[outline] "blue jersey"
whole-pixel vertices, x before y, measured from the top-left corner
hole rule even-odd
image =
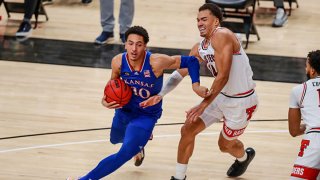
[[[122,53],[122,61],[120,77],[132,88],[132,97],[129,103],[122,108],[124,111],[128,111],[136,113],[143,115],[151,115],[160,118],[162,111],[162,101],[155,105],[150,107],[144,108],[140,108],[139,104],[150,97],[159,93],[162,87],[163,83],[163,75],[157,78],[153,73],[152,68],[150,64],[150,60],[151,52],[146,51],[145,58],[141,68],[138,72],[132,69],[127,58],[127,53]]]

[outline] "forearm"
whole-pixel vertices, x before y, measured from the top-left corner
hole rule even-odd
[[[289,131],[291,136],[294,137],[299,136],[305,133],[306,128],[305,124],[302,124],[298,125],[294,126],[296,125],[289,125]]]
[[[188,71],[192,81],[192,85],[194,83],[200,83],[200,67],[199,62],[197,58],[193,56],[181,56],[181,59],[180,68],[188,68]]]
[[[183,77],[177,70],[173,72],[165,82],[161,90],[158,94],[159,95],[163,97],[177,87],[180,82],[182,81]]]
[[[291,136],[295,137],[304,133],[305,129],[306,129],[306,125],[302,123],[301,122],[301,113],[299,108],[289,108],[288,115],[288,124],[289,132]]]

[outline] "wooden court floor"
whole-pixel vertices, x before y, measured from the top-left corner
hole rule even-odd
[[[84,174],[94,167],[101,159],[110,154],[116,152],[119,147],[110,144],[108,140],[113,111],[104,108],[100,103],[104,86],[110,74],[110,70],[30,63],[0,61],[0,179],[63,179],[69,176],[79,176]],[[238,179],[288,179],[292,165],[299,149],[300,138],[290,138],[287,129],[287,116],[288,98],[290,90],[295,84],[258,81],[256,90],[260,99],[260,103],[258,111],[241,139],[245,142],[246,147],[254,147],[257,152],[256,157],[246,173]],[[141,167],[135,167],[132,160],[126,164],[107,178],[116,180],[129,179],[145,180],[152,179],[168,179],[175,173],[176,152],[181,124],[174,124],[184,122],[185,111],[194,105],[200,100],[191,90],[190,79],[186,78],[172,93],[165,97],[163,115],[154,131],[154,139],[147,144],[145,161]],[[218,150],[217,140],[222,124],[218,123],[210,127],[197,138],[196,148],[188,169],[188,179],[202,180],[209,179],[228,179],[225,174],[234,159]],[[202,77],[203,84],[209,86],[212,79],[208,77]],[[31,135],[38,134],[39,135],[16,138],[9,138],[16,136]],[[85,131],[63,133],[63,132],[76,130],[89,130]],[[52,133],[61,132],[56,134],[40,135],[44,133]]]

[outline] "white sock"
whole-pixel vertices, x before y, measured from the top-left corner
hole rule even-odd
[[[245,152],[244,156],[240,158],[236,158],[239,160],[238,161],[242,162],[246,160],[247,158],[247,153]]]
[[[177,163],[176,168],[176,175],[174,177],[177,179],[181,179],[181,180],[185,178],[186,174],[187,166],[187,164],[183,164]]]

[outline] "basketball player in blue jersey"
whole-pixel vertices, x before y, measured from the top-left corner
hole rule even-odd
[[[236,177],[243,174],[256,154],[253,148],[244,148],[244,144],[238,139],[244,132],[253,114],[257,110],[258,99],[254,90],[255,84],[252,78],[253,74],[249,62],[248,58],[235,34],[226,28],[220,27],[220,23],[222,20],[222,14],[220,8],[213,4],[210,3],[202,5],[199,9],[197,19],[197,23],[200,35],[203,39],[191,49],[190,55],[193,55],[204,62],[214,78],[213,82],[207,97],[202,100],[199,104],[187,111],[186,120],[181,130],[181,138],[179,144],[176,170],[176,174],[170,180],[182,180],[186,179],[186,173],[189,160],[192,155],[195,144],[195,136],[216,122],[220,122],[223,118],[223,126],[220,133],[218,144],[221,151],[229,154],[236,158],[235,162],[231,165],[226,174],[231,177]],[[163,96],[175,88],[182,79],[188,72],[186,69],[180,69],[172,74],[159,94],[150,98],[141,104],[145,107],[154,104],[161,100]]]
[[[121,108],[116,102],[107,103],[104,96],[102,100],[102,104],[109,109],[115,109],[115,113],[110,134],[110,140],[112,144],[122,143],[120,150],[116,153],[109,156],[104,159],[91,171],[86,175],[80,178],[80,180],[98,180],[108,175],[116,170],[142,150],[147,143],[157,121],[161,117],[162,109],[162,102],[146,108],[140,106],[140,103],[150,97],[159,93],[162,87],[163,79],[163,73],[165,69],[169,69],[188,68],[189,73],[192,80],[192,87],[195,92],[204,97],[208,89],[199,85],[199,64],[198,59],[193,56],[169,56],[162,54],[153,54],[147,50],[147,45],[149,38],[147,31],[143,27],[135,26],[127,30],[125,34],[126,41],[125,46],[126,52],[113,57],[111,66],[112,70],[111,79],[121,78],[132,88],[133,94],[129,103]]]

